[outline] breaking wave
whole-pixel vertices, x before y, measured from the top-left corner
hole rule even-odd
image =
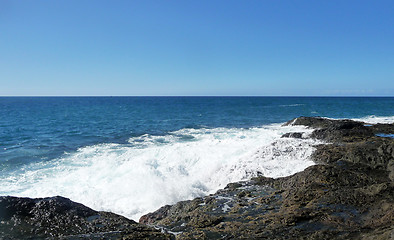
[[[77,152],[65,154],[60,158],[47,162],[42,162],[29,165],[20,170],[11,173],[0,179],[3,185],[0,191],[0,195],[9,195],[31,197],[44,197],[58,195],[64,196],[97,210],[111,211],[136,220],[142,215],[155,210],[164,205],[213,193],[219,189],[225,187],[228,183],[246,179],[259,174],[269,177],[278,177],[287,176],[303,170],[314,163],[309,159],[316,141],[305,139],[280,138],[282,134],[293,131],[309,133],[313,131],[300,126],[293,126],[283,127],[278,124],[249,129],[237,128],[192,129],[194,128],[181,129],[163,136],[147,135],[130,138],[127,144],[101,144],[80,148]]]
[[[278,123],[255,128],[203,128],[199,129],[187,128],[159,136],[147,134],[130,138],[127,144],[101,144],[84,147],[73,153],[65,153],[62,157],[45,162],[34,163],[0,177],[1,186],[0,195],[11,195],[23,197],[44,197],[60,195],[95,209],[114,212],[136,220],[142,215],[155,210],[164,205],[213,193],[231,182],[245,180],[258,175],[277,178],[294,174],[314,164],[310,159],[316,140],[308,139],[280,138],[286,132],[303,132],[306,136],[314,130],[300,126],[282,126]],[[394,117],[383,117],[369,116],[355,120],[371,123],[394,123]]]

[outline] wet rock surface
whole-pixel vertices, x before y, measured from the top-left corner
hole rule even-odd
[[[139,224],[126,218],[113,213],[95,211],[83,205],[62,197],[41,198],[35,199],[4,196],[0,198],[0,239],[171,239],[174,237],[169,234],[164,234],[159,231],[147,226]]]
[[[9,197],[0,197],[0,239],[227,239],[394,239],[394,138],[390,137],[394,132],[394,124],[379,124],[373,125],[347,120],[334,120],[322,118],[301,117],[290,121],[285,125],[303,125],[316,129],[308,136],[300,132],[284,134],[284,138],[304,138],[308,137],[324,140],[326,144],[317,145],[312,157],[317,164],[289,177],[273,179],[260,176],[247,181],[231,183],[225,188],[212,195],[165,206],[152,213],[142,216],[139,223],[113,213],[96,211],[63,197],[57,197],[36,199]]]
[[[249,181],[228,184],[226,188],[208,196],[163,207],[156,211],[141,217],[140,223],[157,226],[168,232],[175,234],[177,239],[394,239],[394,139],[390,137],[378,137],[379,133],[394,134],[394,124],[381,124],[373,125],[347,120],[334,120],[322,118],[301,117],[288,122],[287,125],[304,125],[316,129],[309,137],[324,140],[327,144],[318,145],[312,157],[317,164],[308,168],[304,171],[288,177],[274,179],[263,177],[254,178]],[[282,137],[302,137],[302,132],[295,135],[287,134]]]

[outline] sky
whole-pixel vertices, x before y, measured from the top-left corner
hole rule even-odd
[[[98,0],[24,0],[18,1],[0,0],[0,96],[394,96],[394,1],[333,0],[327,1],[244,0],[235,1],[227,0],[183,0],[179,1],[161,0],[102,1]]]

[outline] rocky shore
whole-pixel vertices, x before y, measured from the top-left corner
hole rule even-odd
[[[32,199],[28,198],[6,197],[0,197],[0,239],[102,239],[173,239],[172,235],[162,233],[159,231],[116,214],[108,212],[101,212],[95,211],[83,205],[62,197],[56,197]]]
[[[316,129],[309,137],[324,140],[326,144],[318,145],[312,157],[317,164],[301,172],[288,177],[274,179],[261,176],[247,181],[228,184],[226,188],[208,196],[165,206],[152,213],[142,216],[138,223],[112,213],[95,211],[82,205],[61,197],[38,199],[7,197],[0,197],[0,239],[176,239],[336,239],[394,239],[394,124],[380,124],[370,125],[349,120],[333,120],[322,118],[301,117],[285,123],[289,125],[303,125]],[[287,133],[283,137],[303,138],[303,133]]]

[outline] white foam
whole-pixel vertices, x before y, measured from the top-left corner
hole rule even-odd
[[[369,124],[376,124],[380,123],[385,124],[390,124],[394,123],[394,116],[381,116],[369,115],[369,116],[358,118],[350,118],[351,119],[349,120],[360,121]],[[349,118],[338,118],[322,117],[322,118],[334,120],[342,120],[349,119]],[[294,119],[293,123],[297,119]]]
[[[287,104],[285,105],[278,105],[281,107],[294,107],[299,106],[303,106],[306,104]]]
[[[301,171],[314,163],[308,159],[313,150],[314,140],[283,138],[279,138],[286,132],[313,131],[300,126],[290,126],[284,127],[277,124],[258,128],[247,129],[227,128],[205,129],[183,129],[164,136],[145,135],[129,139],[129,144],[102,144],[81,148],[75,153],[65,155],[61,158],[28,166],[20,172],[9,175],[0,179],[1,184],[0,195],[8,195],[32,197],[44,197],[58,195],[64,196],[97,210],[111,211],[136,220],[142,215],[155,210],[164,205],[212,193],[232,182],[246,179],[261,173],[269,177],[277,177],[286,176]]]
[[[372,115],[361,118],[356,118],[351,120],[360,121],[371,124],[384,123],[390,124],[394,123],[394,116],[378,116]]]

